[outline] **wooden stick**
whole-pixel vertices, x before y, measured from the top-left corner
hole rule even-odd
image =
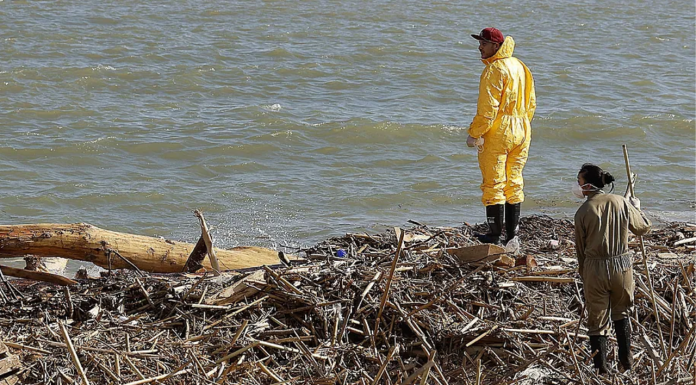
[[[681,260],[677,260],[677,263],[678,261],[682,273],[684,277],[685,284],[687,285],[689,289],[689,293],[692,293],[694,290],[692,286],[688,275]]]
[[[221,363],[237,356],[252,348],[259,346],[260,342],[259,341],[255,341],[250,344],[242,348],[241,348],[234,352],[224,357],[223,357],[215,362],[215,365],[219,365]]]
[[[678,300],[678,296],[679,294],[678,290],[679,276],[675,277],[673,289],[672,310],[670,326],[670,331],[668,343],[668,354],[671,355],[673,347],[672,345],[673,343],[674,328],[676,313],[676,304]]]
[[[645,251],[645,247],[643,238],[640,234],[637,238],[639,240],[646,277],[648,283],[656,324],[658,334],[661,342],[662,352],[665,356],[667,355],[666,351],[665,342],[662,333],[659,314],[656,303],[654,290],[647,260],[647,254]],[[634,187],[632,182],[630,165],[629,161],[627,148],[626,145],[622,145],[629,185],[629,189],[632,197],[635,197]]]
[[[404,238],[405,233],[398,228],[394,228],[396,235],[398,232],[398,243],[396,253],[391,265],[390,273],[389,273],[385,287],[384,292],[381,299],[377,317],[376,320],[374,330],[374,335],[377,336],[380,322],[384,308],[388,299],[389,293],[391,286],[394,274],[401,252],[403,246]]]
[[[481,383],[481,361],[480,356],[477,360],[476,365],[477,363],[476,378],[476,385],[480,385]]]
[[[122,380],[107,367],[95,357],[90,355],[92,361],[96,362],[97,366],[103,371],[117,383],[122,383]]]
[[[671,361],[676,355],[681,353],[681,352],[690,340],[693,333],[696,328],[696,324],[695,326],[691,328],[691,329],[678,348],[678,349],[672,352],[663,365],[658,371],[655,377],[659,377],[663,370],[669,367],[669,365]]]
[[[70,338],[67,330],[61,321],[58,321],[59,328],[62,336],[66,344],[70,354],[72,360],[78,372],[82,379],[84,385],[90,385],[89,381],[85,373],[78,356],[75,350],[72,342]]]
[[[146,299],[150,306],[155,307],[155,305],[146,289],[145,288],[142,283],[138,278],[135,278],[135,280],[140,290],[144,295]]]
[[[52,354],[52,352],[42,349],[30,346],[4,341],[0,341],[0,343],[12,348],[33,351],[38,353],[47,354]]]
[[[213,241],[211,237],[206,223],[202,213],[199,209],[194,211],[195,216],[199,219],[200,224],[203,238],[206,246],[213,271],[214,275],[220,275],[220,268],[218,260],[215,251],[213,247]]]
[[[146,379],[145,378],[145,376],[143,374],[135,365],[129,358],[128,356],[124,356],[124,360],[125,360],[127,364],[134,373],[142,380]]]
[[[430,371],[431,367],[435,365],[435,357],[437,352],[433,351],[430,355],[429,360],[429,362],[432,362],[434,364],[425,369],[425,370],[421,378],[420,385],[425,385],[430,374]]]
[[[571,283],[575,282],[575,279],[571,277],[563,277],[541,276],[522,276],[520,277],[512,277],[508,280],[514,281],[525,282],[540,282],[561,283]]]
[[[684,244],[696,241],[696,237],[691,237],[693,238],[688,238],[678,241],[674,243],[674,246],[678,246]]]
[[[387,366],[391,359],[394,353],[397,348],[397,345],[393,345],[390,349],[386,357],[376,375],[374,381],[373,379],[372,385],[377,385],[382,376],[385,371]]]
[[[429,370],[430,367],[434,365],[434,361],[429,360],[426,364],[417,370],[405,380],[404,380],[403,384],[405,385],[409,384],[419,377],[419,376],[427,370]]]
[[[141,276],[146,276],[146,275],[138,266],[122,255],[117,250],[109,248],[104,249],[110,264],[111,264],[111,254],[115,254],[117,256],[125,262],[132,268],[138,272]]]
[[[4,274],[10,276],[46,282],[64,286],[72,285],[77,284],[77,282],[68,278],[55,274],[37,271],[32,271],[1,265],[0,266],[0,271]]]
[[[284,380],[271,370],[265,366],[261,361],[257,362],[257,366],[274,381],[277,383],[281,383],[285,381]]]
[[[72,301],[71,294],[69,288],[66,286],[64,286],[63,289],[65,297],[65,299],[67,303],[67,315],[66,313],[67,318],[72,318],[74,311],[74,307]]]
[[[569,345],[570,350],[572,359],[573,359],[573,363],[578,376],[580,379],[583,385],[585,384],[584,378],[580,369],[578,362],[577,357],[575,353],[573,341],[571,339],[566,329],[564,332]]]
[[[500,325],[495,325],[495,326],[477,337],[476,338],[465,345],[467,347],[469,347],[487,335],[496,330],[499,326]]]
[[[0,268],[0,279],[5,285],[7,289],[10,293],[15,301],[16,300],[18,299],[18,293],[23,299],[24,297],[7,279],[4,275],[2,270],[4,269]]]
[[[161,380],[185,373],[187,373],[191,370],[187,369],[186,370],[182,370],[177,372],[172,373],[144,379],[139,380],[128,383],[124,385],[138,385],[157,381]]]

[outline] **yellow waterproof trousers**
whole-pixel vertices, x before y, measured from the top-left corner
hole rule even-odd
[[[527,160],[531,139],[531,126],[529,120],[523,116],[500,115],[500,126],[505,129],[490,130],[483,135],[484,140],[483,149],[478,156],[479,165],[483,179],[481,186],[483,205],[487,206],[507,203],[514,204],[524,201],[523,185],[524,186],[522,172]]]

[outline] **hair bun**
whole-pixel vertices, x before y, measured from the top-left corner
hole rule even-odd
[[[614,182],[615,180],[615,179],[610,173],[606,171],[602,171],[602,181],[604,185],[606,185]]]

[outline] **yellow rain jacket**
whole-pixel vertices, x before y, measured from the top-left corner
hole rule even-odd
[[[483,192],[482,201],[485,206],[508,203],[515,204],[524,201],[522,170],[527,160],[531,137],[531,123],[536,107],[536,99],[532,75],[529,69],[517,58],[512,57],[515,42],[511,36],[507,36],[495,56],[481,60],[486,66],[480,78],[480,83],[477,112],[468,130],[469,135],[474,138],[484,137],[483,149],[479,149],[478,161],[483,178],[481,186]]]

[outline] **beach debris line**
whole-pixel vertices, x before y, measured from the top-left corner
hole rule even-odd
[[[8,297],[0,308],[0,339],[25,363],[24,378],[28,383],[166,383],[170,384],[221,383],[262,384],[511,384],[577,383],[590,384],[674,384],[692,382],[696,347],[696,285],[693,249],[672,246],[679,234],[694,236],[681,224],[672,224],[643,237],[660,321],[657,325],[641,261],[636,264],[636,302],[633,314],[635,370],[623,373],[614,368],[608,378],[593,373],[583,323],[582,283],[576,272],[573,225],[568,221],[536,216],[521,219],[521,254],[512,267],[486,255],[465,262],[450,251],[479,245],[472,235],[479,227],[418,227],[375,234],[347,234],[304,250],[309,263],[274,269],[264,267],[243,273],[223,272],[219,277],[209,273],[145,274],[123,270],[104,278],[84,280],[65,288],[19,280],[15,285],[26,299]],[[671,252],[681,258],[654,258],[656,252]],[[659,333],[666,343],[666,351],[661,350]],[[346,251],[344,257],[335,257],[337,249]]]

